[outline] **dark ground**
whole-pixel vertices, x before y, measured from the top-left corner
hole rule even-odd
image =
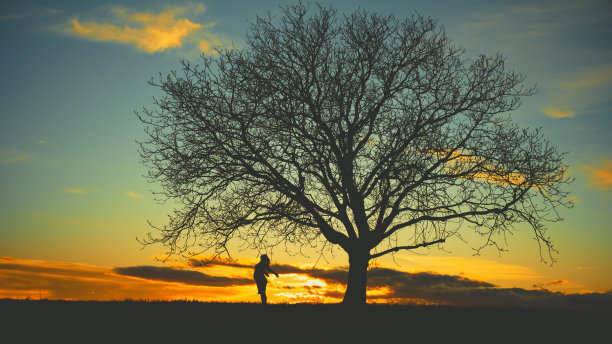
[[[586,343],[607,342],[612,325],[612,312],[601,312],[449,307],[431,306],[368,305],[361,307],[349,307],[338,304],[316,305],[270,305],[230,303],[170,302],[155,302],[133,301],[116,302],[0,300],[0,343],[7,343],[191,343],[366,343],[410,343],[415,342],[444,343],[453,341],[459,343],[494,343],[499,342],[550,343],[554,341]]]

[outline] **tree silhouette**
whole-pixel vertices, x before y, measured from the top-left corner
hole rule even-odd
[[[465,59],[463,49],[454,45],[436,21],[417,15],[404,20],[363,11],[340,17],[333,8],[319,6],[314,12],[301,3],[284,8],[280,16],[258,17],[251,26],[244,49],[220,49],[216,57],[203,57],[198,66],[182,61],[182,70],[149,82],[163,91],[154,108],[137,114],[147,126],[148,139],[141,143],[141,157],[150,170],[149,179],[162,185],[161,197],[180,202],[166,225],[156,228],[160,236],[149,235],[144,244],[164,243],[171,254],[212,252],[214,257],[228,252],[228,243],[235,241],[261,251],[276,245],[310,245],[323,249],[327,242],[340,247],[349,255],[349,271],[344,303],[365,303],[368,261],[385,254],[443,243],[448,237],[459,237],[463,231],[472,231],[482,236],[475,250],[491,245],[504,250],[504,239],[516,223],[527,223],[533,231],[543,259],[553,259],[554,248],[546,232],[545,221],[559,221],[558,206],[571,206],[561,186],[569,182],[561,154],[544,139],[539,129],[523,129],[512,123],[508,112],[518,109],[522,97],[533,95],[536,89],[523,86],[524,76],[504,68],[504,58],[498,55]],[[197,252],[187,252],[194,246],[201,247]]]

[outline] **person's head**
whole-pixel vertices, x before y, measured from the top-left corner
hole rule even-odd
[[[260,256],[261,261],[269,263],[270,261],[269,256],[268,258],[267,254],[264,254]]]

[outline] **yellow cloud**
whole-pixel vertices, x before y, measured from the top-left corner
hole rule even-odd
[[[547,116],[555,118],[565,118],[572,117],[574,116],[574,112],[570,110],[568,111],[561,111],[557,109],[550,108],[546,108],[541,111],[547,115]]]
[[[87,190],[78,188],[63,188],[62,191],[66,193],[73,194],[81,195],[89,193]]]
[[[585,170],[589,172],[589,177],[591,184],[595,185],[598,189],[603,190],[612,190],[612,160],[603,163],[601,167],[597,167],[585,166]]]
[[[499,171],[499,168],[489,163],[484,162],[482,158],[472,155],[466,153],[458,150],[451,154],[449,162],[447,162],[447,167],[456,172],[462,172],[474,165],[481,164],[489,171]],[[487,172],[486,170],[482,170],[463,177],[464,178],[484,181],[490,183],[513,185],[521,185],[526,182],[526,178],[521,174],[512,172],[501,175],[495,172]],[[433,153],[439,156],[446,156],[450,152],[446,149],[441,151],[433,151]]]
[[[115,23],[81,22],[75,18],[71,22],[70,32],[79,36],[98,41],[111,41],[135,45],[139,49],[149,53],[161,52],[167,49],[181,47],[185,41],[198,41],[200,49],[206,54],[215,54],[212,45],[219,42],[212,42],[208,39],[203,39],[201,30],[209,27],[214,24],[204,25],[199,24],[186,19],[178,19],[174,16],[187,12],[197,13],[203,11],[202,5],[191,8],[179,7],[169,8],[160,13],[130,13],[127,9],[115,7],[112,11],[115,17]],[[198,32],[198,37],[193,36]]]
[[[141,200],[146,198],[142,195],[131,191],[124,191],[125,194],[134,199],[138,199]]]
[[[0,149],[0,164],[15,163],[19,163],[27,161],[32,159],[32,156],[30,154],[14,149]]]

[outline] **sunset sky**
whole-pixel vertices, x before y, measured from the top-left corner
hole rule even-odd
[[[29,298],[114,300],[127,299],[187,299],[258,302],[251,269],[260,254],[250,250],[234,250],[232,260],[209,265],[200,264],[205,257],[171,257],[165,264],[156,260],[165,254],[164,246],[142,246],[136,241],[151,231],[146,222],[163,225],[173,205],[158,203],[151,191],[160,189],[142,176],[147,172],[139,160],[137,140],[144,139],[144,127],[133,113],[151,105],[160,92],[146,82],[179,67],[181,59],[197,62],[200,54],[215,55],[214,46],[243,48],[250,20],[291,2],[212,0],[200,2],[160,1],[35,1],[1,0],[0,9],[0,298]],[[608,306],[612,289],[612,139],[612,5],[609,0],[493,1],[401,1],[380,0],[374,1],[320,1],[348,14],[358,8],[403,18],[418,13],[438,20],[455,43],[466,48],[466,57],[501,52],[510,68],[526,75],[526,85],[537,85],[538,94],[527,98],[511,118],[521,126],[542,127],[544,135],[564,153],[573,182],[568,188],[575,207],[559,210],[564,222],[548,224],[558,254],[555,263],[541,262],[537,243],[527,226],[519,226],[507,242],[508,253],[489,248],[474,257],[469,231],[464,234],[465,242],[451,238],[439,249],[425,249],[378,258],[371,266],[368,294],[369,302],[412,302],[430,304],[485,305],[577,305],[597,297],[607,297]],[[305,250],[306,256],[287,253],[280,247],[268,253],[281,278],[271,277],[267,296],[271,302],[340,302],[345,288],[347,257],[341,250],[321,256],[315,250]]]

